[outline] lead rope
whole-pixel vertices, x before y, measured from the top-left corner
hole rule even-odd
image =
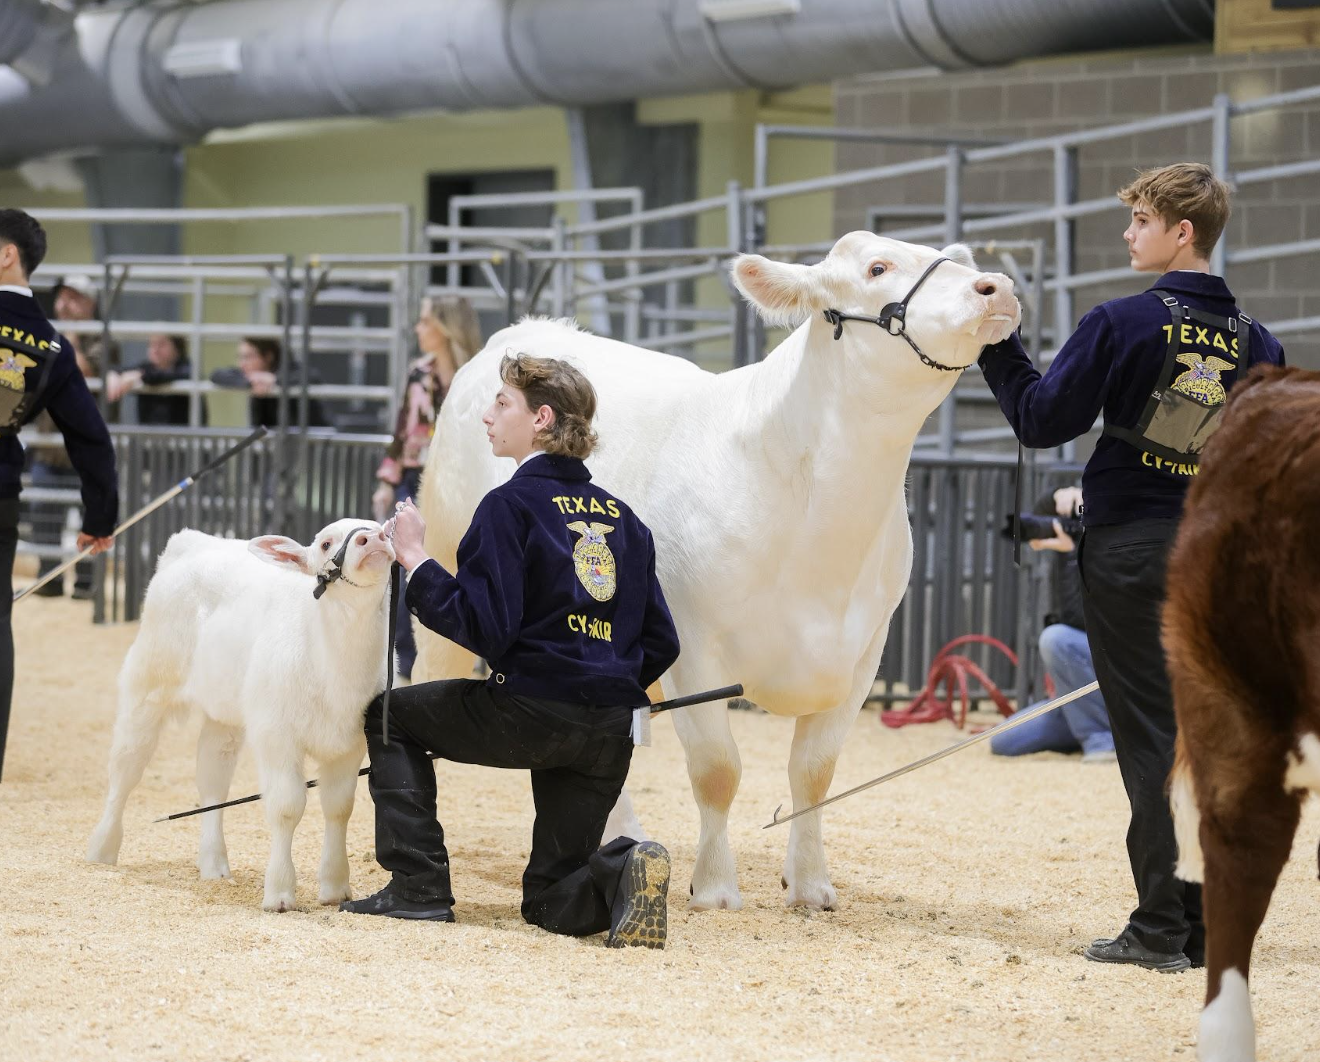
[[[397,609],[401,579],[401,565],[396,561],[391,564],[390,578],[389,611],[387,622],[387,679],[383,697],[382,724],[382,739],[385,746],[389,745],[388,731],[390,700],[395,666],[394,663],[395,643],[397,632]]]

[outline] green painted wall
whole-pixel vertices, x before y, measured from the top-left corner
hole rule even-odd
[[[394,119],[285,123],[217,134],[186,151],[184,206],[200,208],[325,204],[400,203],[412,206],[417,226],[424,220],[427,175],[525,168],[554,170],[560,189],[572,185],[568,137],[562,112],[552,107],[455,115],[437,113]],[[741,92],[641,101],[638,120],[647,124],[699,123],[698,196],[722,195],[731,179],[750,187],[753,177],[753,128],[758,122],[828,124],[834,120],[830,86],[814,86],[775,95]],[[291,220],[233,223],[190,223],[184,227],[183,248],[189,254],[316,253],[389,253],[403,246],[398,220],[378,217],[365,219]],[[828,194],[774,203],[767,218],[771,243],[829,240],[834,206]],[[827,174],[833,167],[833,148],[829,142],[778,140],[772,146],[769,171],[771,183]],[[0,170],[0,204],[33,208],[82,206],[81,194],[34,190],[16,170]],[[92,261],[90,227],[81,223],[52,223],[50,260],[63,263]],[[253,307],[246,299],[207,299],[209,320],[252,320]],[[710,246],[726,245],[726,223],[723,211],[706,214],[698,223],[698,243]],[[203,360],[206,370],[233,360],[231,344],[208,344]],[[727,306],[722,284],[713,279],[698,288],[702,304]],[[214,419],[223,422],[243,417],[242,400],[213,402]],[[729,349],[722,341],[703,353],[715,360]]]

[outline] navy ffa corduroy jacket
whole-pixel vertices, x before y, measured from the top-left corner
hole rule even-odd
[[[432,559],[414,569],[404,598],[409,609],[424,625],[489,661],[493,673],[487,684],[510,693],[601,706],[639,706],[648,702],[644,690],[670,667],[679,654],[678,637],[655,572],[655,552],[651,534],[626,505],[595,484],[581,459],[541,454],[525,460],[509,481],[486,494],[457,550],[457,570],[453,575]]]
[[[1162,289],[1193,309],[1227,318],[1239,313],[1234,297],[1221,277],[1183,269],[1165,274],[1145,293],[1106,302],[1086,314],[1043,375],[1032,364],[1017,335],[984,349],[979,360],[985,379],[1022,444],[1031,448],[1057,447],[1088,432],[1102,410],[1106,424],[1129,429],[1136,425],[1158,380],[1169,349],[1170,310],[1151,290]],[[1085,467],[1082,479],[1084,525],[1117,524],[1145,518],[1177,518],[1181,513],[1184,495],[1197,466],[1166,461],[1114,436],[1102,435]],[[1262,362],[1284,364],[1284,348],[1262,325],[1252,321],[1246,367]],[[1235,371],[1223,382],[1230,388],[1243,373]]]
[[[67,453],[80,479],[84,510],[83,531],[100,538],[111,535],[118,517],[118,490],[113,447],[107,427],[77,365],[73,346],[68,340],[58,336],[33,297],[12,291],[0,291],[0,337],[12,338],[46,352],[59,344],[49,371],[26,356],[0,344],[0,385],[12,392],[35,395],[34,400],[22,409],[22,421],[27,424],[46,408],[64,437]],[[15,433],[0,435],[0,498],[19,497],[25,452]]]

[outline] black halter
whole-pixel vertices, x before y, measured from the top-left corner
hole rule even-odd
[[[326,567],[320,570],[316,575],[317,585],[313,592],[314,599],[319,600],[331,583],[341,579],[350,586],[361,587],[345,576],[343,569],[346,556],[346,552],[353,537],[360,531],[369,531],[373,529],[364,525],[353,529],[345,537],[339,549],[330,560]]]
[[[400,588],[401,566],[396,561],[391,565],[387,625],[386,669],[387,673],[386,685],[383,695],[382,718],[382,739],[385,746],[389,746],[388,729],[389,712],[394,670],[394,647],[396,639],[397,605]],[[343,571],[347,548],[353,537],[360,531],[372,531],[370,527],[364,525],[353,529],[345,538],[340,548],[325,567],[316,574],[317,585],[313,592],[314,598],[319,600],[331,583],[341,580],[354,587],[361,587],[346,576]]]
[[[834,309],[823,310],[824,318],[834,326],[834,340],[840,340],[843,332],[843,321],[850,320],[868,322],[879,326],[892,336],[903,338],[912,348],[923,364],[935,369],[948,372],[963,372],[968,366],[949,366],[936,361],[924,353],[906,331],[906,312],[908,304],[917,291],[936,268],[942,263],[951,260],[946,257],[939,257],[927,267],[901,301],[886,305],[877,317],[845,313]]]

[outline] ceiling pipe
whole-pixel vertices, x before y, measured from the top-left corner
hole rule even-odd
[[[771,90],[868,73],[928,66],[957,70],[1067,52],[1209,41],[1213,33],[1213,0],[652,0],[446,0],[216,0],[206,3],[157,0],[124,8],[82,10],[53,58],[54,76],[43,87],[0,65],[0,166],[51,153],[197,141],[211,131],[268,121],[549,105],[574,106],[675,94],[751,88]],[[0,28],[13,26],[15,37],[0,32],[4,55],[30,47],[34,0],[0,0]]]

